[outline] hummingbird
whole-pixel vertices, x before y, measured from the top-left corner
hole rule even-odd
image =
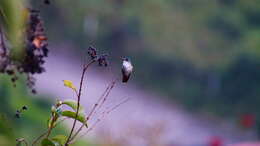
[[[122,69],[122,73],[123,77],[122,78],[122,82],[125,83],[128,81],[133,70],[133,67],[129,58],[122,58],[123,60]]]

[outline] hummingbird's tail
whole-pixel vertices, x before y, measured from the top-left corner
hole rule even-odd
[[[129,81],[130,75],[126,76],[127,75],[123,75],[122,80],[123,83],[127,83],[128,79]]]

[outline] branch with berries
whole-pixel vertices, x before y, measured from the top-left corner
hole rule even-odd
[[[45,63],[45,59],[48,55],[48,51],[49,51],[48,47],[47,38],[45,34],[45,30],[43,24],[43,22],[40,16],[40,12],[41,11],[27,8],[23,8],[24,17],[24,21],[23,27],[21,27],[18,33],[24,34],[19,37],[21,43],[19,46],[21,51],[17,54],[13,51],[16,44],[13,43],[8,34],[4,24],[0,24],[0,73],[7,74],[11,76],[11,80],[15,87],[15,83],[18,79],[18,74],[25,74],[27,77],[27,84],[34,94],[37,91],[34,89],[35,81],[33,77],[34,74],[42,74],[45,70],[43,64]],[[2,9],[0,12],[0,16],[5,16],[5,13]]]
[[[76,95],[76,99],[58,100],[51,108],[50,116],[48,120],[46,131],[41,134],[37,137],[31,143],[32,146],[36,145],[40,142],[42,146],[68,146],[74,143],[79,138],[83,136],[95,128],[97,124],[107,115],[130,99],[126,98],[110,107],[101,109],[106,103],[112,90],[119,80],[115,79],[110,83],[89,112],[87,115],[81,103],[83,83],[88,70],[92,65],[97,64],[98,66],[105,67],[109,66],[108,58],[108,54],[99,54],[96,48],[90,46],[87,51],[90,58],[89,62],[85,63],[82,68],[82,73],[80,79],[79,90],[70,80],[63,80],[64,86],[70,88]],[[24,74],[27,78],[27,86],[31,89],[33,93],[37,93],[34,87],[35,81],[34,74],[40,74],[45,71],[44,64],[49,52],[47,38],[39,10],[24,8],[22,11],[23,15],[22,19],[24,20],[21,26],[16,32],[18,35],[14,38],[20,42],[15,45],[15,41],[12,40],[6,28],[5,24],[0,23],[0,73],[11,75],[11,79],[15,87],[15,83],[18,79],[18,74]],[[53,131],[57,125],[68,119],[72,119],[73,123],[68,135],[53,135]],[[121,67],[122,77],[122,82],[125,83],[128,81],[133,70],[133,66],[128,58],[123,58],[122,69]],[[29,108],[26,106],[21,107],[23,108],[17,110],[15,114],[15,118],[22,118],[22,114]],[[31,145],[24,137],[16,139],[18,145]],[[4,13],[6,12],[0,8],[0,19],[5,19],[7,15]],[[44,0],[43,2],[48,5],[50,4],[50,0]],[[77,122],[82,124],[77,130],[76,127]],[[84,128],[86,129],[86,133],[81,134]],[[64,106],[71,107],[68,111]],[[19,48],[19,53],[13,50]],[[89,124],[91,120],[93,124]]]

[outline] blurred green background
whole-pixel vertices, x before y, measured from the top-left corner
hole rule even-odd
[[[249,112],[260,116],[257,109],[260,102],[260,93],[258,89],[260,84],[259,69],[260,62],[259,58],[260,52],[259,48],[260,30],[260,1],[254,0],[249,1],[241,0],[215,0],[211,1],[205,0],[145,0],[141,1],[131,0],[79,0],[75,1],[67,0],[56,0],[48,7],[44,7],[44,18],[48,29],[47,32],[51,40],[54,40],[53,44],[59,42],[68,42],[80,49],[79,54],[91,44],[112,54],[112,58],[120,57],[120,55],[130,56],[136,69],[133,77],[140,86],[147,89],[154,89],[162,94],[166,95],[174,101],[178,101],[193,110],[212,112],[223,116],[227,116]]]
[[[258,108],[260,104],[260,15],[260,0],[254,0],[144,0],[140,1],[136,0],[50,0],[51,4],[47,7],[40,1],[32,0],[28,2],[35,8],[41,10],[47,34],[51,45],[67,43],[78,49],[68,51],[80,56],[90,44],[106,52],[111,52],[111,58],[117,58],[123,55],[130,57],[135,68],[133,79],[141,88],[155,91],[167,97],[171,102],[177,102],[192,111],[212,114],[226,118],[236,118],[244,114],[251,114],[260,120],[260,112]],[[34,128],[43,128],[44,120],[48,115],[46,108],[50,107],[50,102],[42,98],[30,98],[24,86],[12,87],[10,82],[0,76],[0,92],[1,100],[0,105],[1,113],[9,118],[0,120],[2,128],[9,128],[2,125],[6,122],[15,126],[11,131],[6,129],[5,135],[13,138],[17,135],[27,135],[24,133],[35,133]],[[13,113],[24,104],[35,107],[32,114],[36,116],[40,113],[45,113],[38,117],[31,117],[29,113],[25,115],[23,119],[12,119]],[[29,120],[33,125],[20,126]],[[54,48],[60,51],[64,48]]]

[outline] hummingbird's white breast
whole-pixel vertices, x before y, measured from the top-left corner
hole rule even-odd
[[[133,68],[132,64],[130,63],[132,62],[127,61],[123,61],[123,66],[122,66],[126,73],[129,74],[132,72]]]

